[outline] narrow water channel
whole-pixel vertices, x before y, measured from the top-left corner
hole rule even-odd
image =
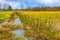
[[[26,37],[24,37],[24,30],[22,29],[18,29],[11,32],[15,33],[17,35],[21,35],[24,39],[25,40],[30,40],[30,38]],[[14,24],[18,25],[23,26],[19,18],[16,18],[13,23]]]
[[[23,29],[18,29],[11,31],[17,35],[22,35],[20,36],[24,37],[24,31]],[[17,17],[12,24],[16,25],[20,25],[22,27],[23,26],[19,18],[20,17]],[[26,38],[24,38],[24,39],[25,39]]]

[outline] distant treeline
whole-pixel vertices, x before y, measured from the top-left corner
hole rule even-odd
[[[23,9],[21,10],[30,11],[60,11],[60,7],[36,7],[32,8],[28,7],[29,8]]]
[[[11,9],[13,8],[9,5],[8,9],[0,9],[1,10],[6,10],[4,11],[8,10],[7,11],[11,10],[9,11],[14,10],[18,10],[29,11],[60,11],[60,6],[52,7],[36,7],[32,8],[30,7],[18,9]]]

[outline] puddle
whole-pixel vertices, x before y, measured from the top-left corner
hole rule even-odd
[[[17,25],[23,26],[18,16],[12,23],[12,24]]]
[[[17,35],[24,35],[24,30],[23,29],[19,29],[17,30],[11,31]]]
[[[18,25],[23,26],[18,16],[13,22],[12,24],[14,25]],[[11,31],[17,34],[18,35],[23,35],[24,34],[24,30],[22,29],[18,29],[13,31]]]

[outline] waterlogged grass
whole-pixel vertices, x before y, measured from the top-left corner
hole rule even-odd
[[[14,12],[12,11],[0,11],[0,22],[4,22],[4,20],[6,20],[10,18],[12,13]],[[13,30],[9,27],[7,27],[7,23],[3,28],[2,25],[5,25],[1,23],[0,26],[0,30],[2,31],[6,31]],[[4,28],[5,27],[7,28]]]
[[[60,35],[60,29],[59,29],[60,28],[60,11],[56,11],[56,12],[55,11],[41,11],[39,12],[39,11],[36,11],[36,12],[35,11],[18,11],[18,15],[19,16],[25,31],[25,33],[24,33],[26,36],[33,37],[33,38],[36,37],[37,38],[37,40],[39,39],[40,37],[46,37],[48,40],[58,40],[59,39],[60,40],[59,38],[60,38],[59,35]],[[0,11],[0,20],[4,20],[10,17],[13,12],[13,11],[5,11],[5,12],[2,12]],[[43,34],[42,36],[41,34]],[[32,32],[31,31],[32,31]],[[37,37],[36,36],[37,36]],[[59,38],[58,37],[59,37]]]
[[[47,40],[58,40],[60,38],[59,36],[60,34],[60,28],[59,30],[60,26],[60,12],[58,11],[54,12],[56,11],[49,11],[51,12],[45,11],[40,12],[28,11],[29,12],[25,11],[21,12],[23,11],[19,12],[19,16],[21,21],[22,22],[24,27],[25,27],[26,32],[25,33],[26,36],[29,36],[30,33],[30,37],[36,37],[33,35],[39,35],[37,36],[41,37],[40,33],[41,35],[41,33],[46,34],[42,36],[45,36],[49,39]],[[26,28],[30,29],[29,30],[28,32]],[[32,30],[34,32],[31,33]],[[30,30],[31,28],[31,31]],[[36,34],[34,34],[34,33],[35,33]],[[38,39],[39,39],[39,38],[38,37]],[[38,34],[38,33],[39,33],[39,34]],[[59,38],[58,38],[58,37],[59,37]]]

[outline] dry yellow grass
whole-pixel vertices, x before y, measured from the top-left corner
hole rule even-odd
[[[35,16],[40,17],[38,16],[43,17],[45,18],[46,17],[54,17],[52,18],[60,17],[60,11],[35,11],[37,12],[33,11],[19,11],[19,14],[20,12],[23,16],[24,15],[32,16],[37,17]]]

